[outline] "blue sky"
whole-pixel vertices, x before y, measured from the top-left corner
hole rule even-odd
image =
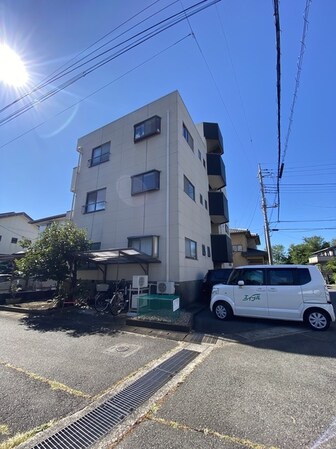
[[[225,144],[224,160],[227,173],[230,226],[249,229],[260,234],[264,247],[263,221],[258,173],[258,163],[269,175],[264,180],[268,190],[274,189],[277,166],[277,137],[276,54],[273,2],[269,0],[223,0],[120,56],[8,123],[0,124],[0,212],[23,211],[36,219],[65,212],[71,208],[72,195],[70,189],[72,169],[77,163],[76,143],[78,138],[174,90],[178,89],[195,123],[205,121],[219,123]],[[333,30],[336,7],[334,0],[316,0],[311,3],[300,82],[291,131],[284,159],[285,167],[280,186],[280,223],[272,223],[278,220],[278,209],[269,209],[271,228],[284,229],[271,234],[272,244],[300,243],[305,236],[320,235],[329,240],[336,237],[336,206],[335,95],[336,43]],[[141,2],[134,0],[0,0],[0,44],[5,43],[21,56],[29,73],[31,88],[123,23],[129,21],[98,44],[103,44],[123,31],[125,37],[195,4],[197,0],[145,0]],[[306,0],[281,0],[280,5],[281,49],[281,132],[284,152],[300,52]],[[0,82],[0,109],[24,94],[26,88],[17,90]],[[164,7],[168,7],[131,32],[126,30]],[[27,103],[22,102],[0,114],[0,121]],[[59,86],[68,76],[48,86],[42,93]],[[274,204],[275,196],[269,192],[266,197],[269,205]]]

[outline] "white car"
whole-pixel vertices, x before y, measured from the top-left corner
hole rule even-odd
[[[227,284],[218,284],[213,287],[211,296],[210,309],[218,319],[225,320],[235,316],[255,317],[299,321],[305,321],[312,329],[322,331],[328,329],[331,321],[335,321],[335,314],[325,282],[321,273],[315,266],[303,265],[249,265],[235,268],[231,274]]]

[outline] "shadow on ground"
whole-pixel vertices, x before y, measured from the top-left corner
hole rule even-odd
[[[20,323],[29,329],[41,332],[65,332],[74,337],[79,337],[85,335],[100,334],[109,335],[113,335],[117,333],[125,326],[126,316],[123,314],[115,317],[108,313],[99,314],[91,309],[83,309],[69,308],[46,315],[37,311],[21,318]]]

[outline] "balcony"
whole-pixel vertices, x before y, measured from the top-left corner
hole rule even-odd
[[[212,190],[218,190],[226,186],[226,175],[224,162],[219,154],[211,154],[207,153],[207,169],[209,184]]]
[[[223,192],[208,192],[209,206],[209,214],[211,218],[212,223],[216,224],[220,224],[227,223],[229,220],[228,206],[228,202]]]
[[[231,239],[225,234],[213,234],[211,237],[212,257],[213,263],[230,263],[233,261],[232,252],[232,248]]]
[[[204,136],[206,140],[207,146],[207,151],[208,153],[223,154],[224,150],[223,144],[223,140],[219,126],[217,123],[208,123],[204,122],[203,125],[203,130]]]

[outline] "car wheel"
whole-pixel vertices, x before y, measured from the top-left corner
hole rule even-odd
[[[330,318],[329,314],[322,309],[311,309],[306,312],[305,317],[305,322],[314,330],[319,331],[323,331],[328,329],[330,324]]]
[[[232,316],[232,311],[231,306],[227,303],[223,301],[220,301],[215,303],[213,310],[216,317],[217,318],[221,320],[227,320],[231,318]]]

